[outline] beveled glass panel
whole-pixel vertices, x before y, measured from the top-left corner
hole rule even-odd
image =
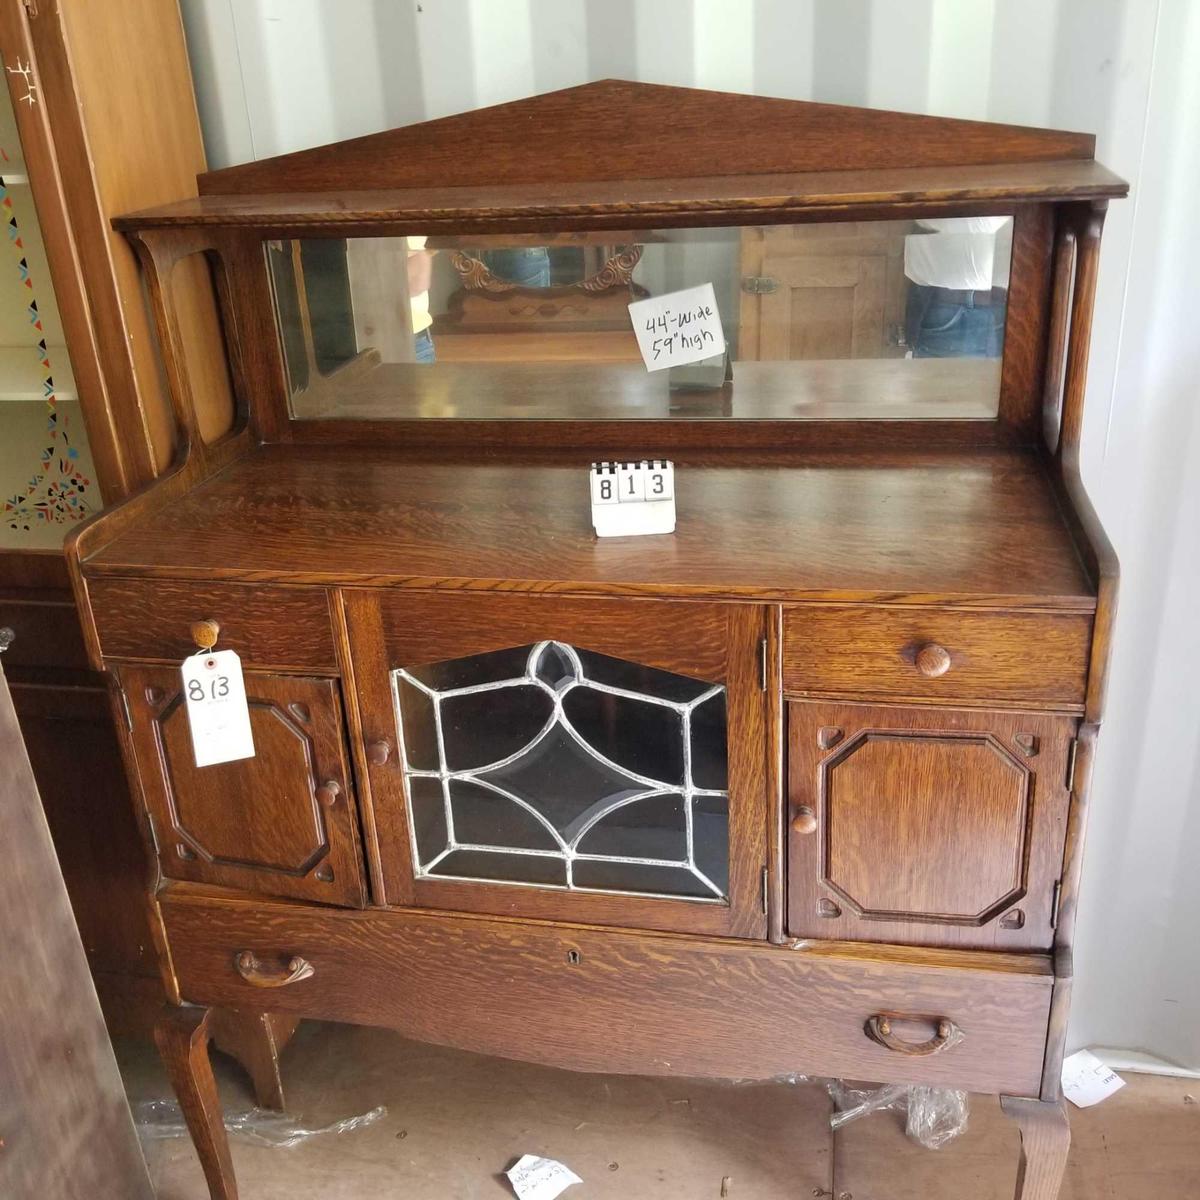
[[[267,245],[277,297],[277,316],[297,418],[624,419],[993,419],[997,415],[1013,232],[1010,214],[741,227],[351,239],[313,238]],[[628,305],[711,283],[725,340],[709,369],[645,370]]]
[[[725,902],[728,888],[728,792],[724,687],[548,641],[449,661],[395,670],[392,676],[417,875]]]

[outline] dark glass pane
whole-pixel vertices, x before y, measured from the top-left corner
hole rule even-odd
[[[717,899],[695,874],[685,868],[650,866],[607,861],[576,860],[573,867],[573,882],[576,887],[583,888],[697,898]]]
[[[578,668],[566,648],[559,644],[551,642],[542,648],[533,664],[533,674],[540,680],[556,690],[560,690],[563,685],[578,678]]]
[[[553,700],[547,692],[534,684],[521,684],[489,691],[451,695],[441,700],[442,729],[447,769],[453,771],[475,770],[513,755],[535,739],[548,721],[553,710]]]
[[[601,818],[580,840],[575,849],[582,854],[661,859],[687,863],[687,850],[684,796],[677,793],[668,793],[630,802]]]
[[[456,877],[566,887],[566,863],[561,859],[538,855],[509,854],[466,850],[455,850],[439,862],[429,874],[439,877]]]
[[[444,796],[440,780],[424,777],[416,777],[408,779],[409,799],[413,824],[413,830],[420,864],[427,864],[446,848],[448,841],[446,825]]]
[[[409,770],[440,770],[440,765],[438,753],[433,698],[398,676],[396,681],[402,724],[405,765]]]
[[[592,758],[562,727],[556,727],[528,753],[506,766],[479,776],[521,797],[544,814],[568,842],[590,816],[616,799],[645,790],[644,785]]]
[[[723,895],[727,895],[729,886],[728,815],[728,800],[724,797],[698,796],[693,798],[693,851],[695,864],[700,871],[718,887]]]
[[[576,730],[593,749],[626,769],[664,784],[681,786],[685,783],[682,736],[682,718],[679,712],[661,705],[598,691],[585,687],[577,687],[568,692],[563,701],[564,714]]]
[[[529,849],[560,850],[559,844],[548,829],[529,812],[512,800],[480,785],[462,780],[451,780],[450,790],[456,842],[466,844]]]
[[[576,649],[587,679],[610,686],[680,703],[686,703],[711,689],[714,684],[696,680],[680,675],[582,649]]]
[[[721,691],[693,708],[691,714],[692,770],[692,786],[712,790],[725,790],[728,785],[726,695]]]
[[[457,659],[405,668],[407,673],[433,689],[443,692],[457,688],[522,678],[526,676],[528,660],[532,645],[503,649]]]

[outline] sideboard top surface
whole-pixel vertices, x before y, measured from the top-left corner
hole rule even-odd
[[[260,446],[177,499],[139,518],[84,563],[84,573],[240,580],[769,599],[850,599],[1016,605],[1091,611],[1096,591],[1085,572],[1040,458],[1024,450],[940,450],[863,455],[840,451],[680,459],[676,474],[678,525],[673,535],[597,540],[590,525],[586,452],[575,461],[485,458],[470,462],[403,455],[394,450],[333,446]]]

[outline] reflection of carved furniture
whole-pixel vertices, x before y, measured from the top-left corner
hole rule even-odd
[[[435,319],[433,330],[440,361],[597,361],[628,361],[641,360],[626,306],[648,294],[631,279],[644,250],[640,244],[619,244],[620,235],[579,233],[539,239],[548,251],[578,250],[583,263],[576,279],[543,287],[522,286],[494,273],[480,252],[469,247],[452,250],[451,261],[461,283],[449,300],[446,313]],[[515,238],[512,245],[519,246],[532,240]]]
[[[767,360],[866,358],[902,356],[905,306],[904,240],[913,222],[882,220],[748,229],[742,237],[739,358]]]
[[[147,266],[181,427],[194,425],[162,275],[179,253],[205,251],[218,261],[243,428],[218,443],[195,437],[172,477],[81,531],[71,548],[92,661],[109,669],[129,705],[131,766],[160,876],[152,900],[176,1011],[161,1040],[216,1197],[235,1194],[206,1058],[206,1005],[390,1025],[418,1038],[588,1070],[765,1078],[792,1070],[1002,1093],[1026,1140],[1021,1200],[1054,1196],[1068,1134],[1059,1091],[1088,779],[1103,699],[1117,568],[1077,475],[1085,371],[1103,208],[1125,186],[1093,161],[1089,136],[608,82],[202,177],[205,199],[123,219]],[[642,221],[648,226],[862,219],[894,213],[1015,212],[1007,343],[995,420],[513,421],[466,419],[295,419],[269,310],[263,239],[430,230],[460,236]],[[205,617],[244,662],[258,757],[197,771],[188,759],[176,668]],[[652,446],[676,458],[680,517],[676,535],[596,544],[588,524],[584,468],[600,445],[617,458]],[[600,396],[626,369],[596,364],[572,378]],[[612,163],[632,179],[595,183]]]

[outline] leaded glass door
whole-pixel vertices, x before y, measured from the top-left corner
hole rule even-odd
[[[377,876],[387,903],[762,937],[761,879],[766,860],[765,725],[758,658],[765,617],[756,607],[659,601],[348,592],[346,602],[378,854]]]

